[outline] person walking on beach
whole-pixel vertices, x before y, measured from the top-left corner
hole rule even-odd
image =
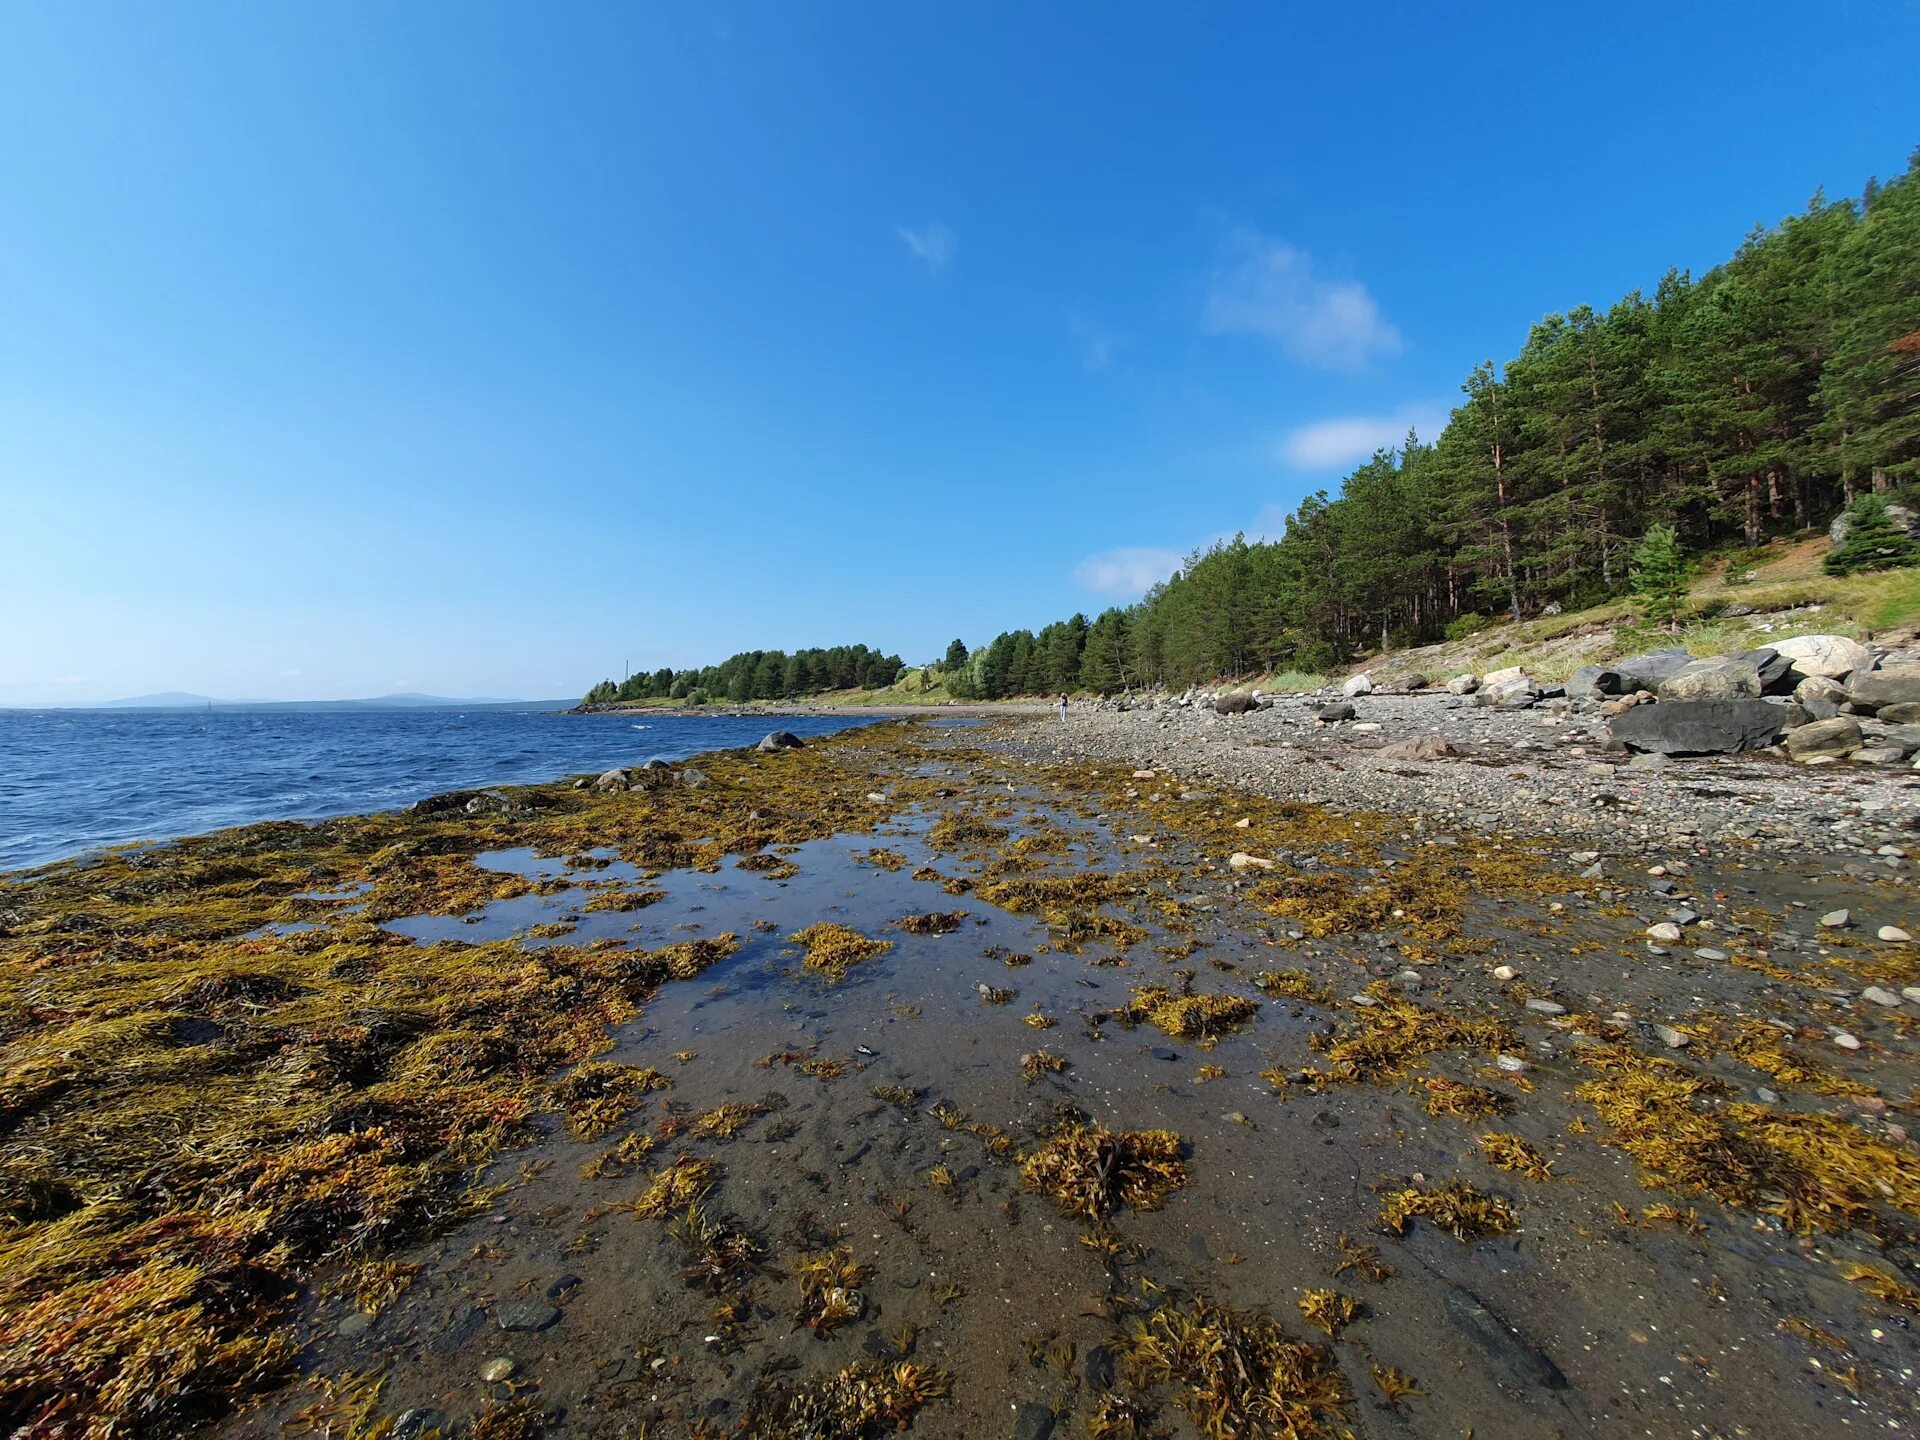
[[[1064,725],[1067,722],[1068,714],[1068,697],[1065,693],[1061,693],[1058,698],[1058,707],[1061,720]]]

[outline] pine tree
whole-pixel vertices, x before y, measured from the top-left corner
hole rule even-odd
[[[1823,565],[1828,573],[1838,575],[1906,567],[1920,563],[1920,541],[1899,527],[1888,513],[1888,502],[1883,495],[1868,494],[1858,497],[1845,511],[1846,528],[1842,544],[1827,555]]]
[[[956,672],[966,665],[969,657],[968,648],[961,639],[956,638],[948,645],[943,662],[943,668],[949,672]]]
[[[1642,616],[1649,623],[1672,625],[1687,595],[1690,568],[1673,527],[1656,524],[1646,532],[1633,551],[1631,576],[1633,592],[1639,599]]]

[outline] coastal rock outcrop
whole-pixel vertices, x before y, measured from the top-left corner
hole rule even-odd
[[[1872,669],[1873,654],[1859,642],[1846,637],[1834,635],[1806,635],[1779,641],[1773,648],[1781,656],[1787,659],[1799,676],[1841,679],[1857,671]]]
[[[1920,664],[1891,665],[1881,669],[1853,673],[1847,681],[1846,690],[1851,704],[1878,713],[1886,707],[1903,704],[1920,704]]]

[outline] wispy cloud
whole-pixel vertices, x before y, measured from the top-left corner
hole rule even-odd
[[[912,255],[926,266],[930,274],[937,276],[945,271],[957,251],[958,241],[953,231],[943,224],[935,223],[920,227],[898,226],[897,233]]]
[[[1248,229],[1234,234],[1210,282],[1202,323],[1208,334],[1251,335],[1275,341],[1292,359],[1329,369],[1356,369],[1374,355],[1396,355],[1402,347],[1400,332],[1382,315],[1378,304],[1362,282],[1322,277],[1311,254]]]
[[[1322,471],[1346,466],[1369,459],[1376,450],[1400,447],[1410,429],[1431,442],[1445,425],[1446,413],[1436,405],[1403,406],[1390,414],[1331,418],[1297,428],[1288,433],[1279,445],[1279,460],[1292,468]]]
[[[1112,599],[1130,601],[1139,598],[1153,585],[1167,578],[1182,563],[1182,553],[1170,549],[1151,547],[1122,547],[1084,558],[1074,569],[1073,579],[1083,590]]]
[[[1069,334],[1083,367],[1089,372],[1098,372],[1111,368],[1128,342],[1126,337],[1108,330],[1079,316],[1073,316],[1068,319]]]

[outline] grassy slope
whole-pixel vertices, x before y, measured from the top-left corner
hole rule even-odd
[[[1826,575],[1819,566],[1828,548],[1824,537],[1771,547],[1769,558],[1730,577],[1719,562],[1706,568],[1694,587],[1677,634],[1640,625],[1627,601],[1490,628],[1469,638],[1372,657],[1355,666],[1384,679],[1419,671],[1434,679],[1522,664],[1538,678],[1560,681],[1580,666],[1664,645],[1680,644],[1699,655],[1735,652],[1800,634],[1831,633],[1865,639],[1920,626],[1920,568],[1841,578]],[[1752,607],[1752,614],[1730,617],[1723,612],[1733,606]]]

